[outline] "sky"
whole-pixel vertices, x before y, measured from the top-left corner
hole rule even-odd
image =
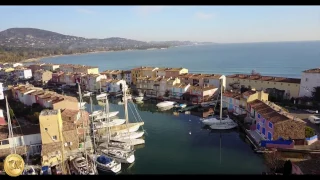
[[[37,28],[57,32],[62,34],[78,36],[88,38],[98,38],[119,37],[145,41],[168,41],[172,40],[185,41],[200,41],[222,43],[265,42],[292,41],[299,41],[320,40],[320,6],[0,6],[0,31],[16,27],[22,27]]]

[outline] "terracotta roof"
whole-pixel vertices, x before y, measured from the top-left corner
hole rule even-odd
[[[283,115],[276,111],[272,108],[263,102],[259,100],[255,100],[249,103],[249,105],[257,112],[266,119],[272,122],[273,123],[277,123],[283,121],[289,120],[289,118]]]
[[[313,69],[309,69],[302,72],[306,73],[320,73],[320,68],[315,68]]]
[[[140,66],[142,67],[138,67],[131,69],[134,70],[153,70],[157,67],[148,67]]]
[[[227,91],[223,93],[223,96],[236,99],[240,100],[241,94],[234,92]]]
[[[180,67],[182,68],[166,68],[165,71],[180,71],[185,68]]]
[[[183,78],[198,79],[217,79],[221,78],[222,75],[220,74],[198,74],[188,73],[184,73],[186,74],[182,74],[177,77],[179,77]]]
[[[173,87],[178,88],[184,88],[188,86],[190,84],[178,83],[174,85],[173,86]]]
[[[291,83],[300,84],[301,80],[302,79],[294,78],[279,77],[269,76],[252,75],[240,74],[236,74],[232,75],[229,75],[225,77],[232,78],[243,79],[254,80],[267,81],[274,82],[278,82]]]
[[[191,91],[192,90],[203,91],[210,90],[218,88],[216,87],[211,85],[206,87],[196,86],[190,86]]]
[[[64,121],[68,121],[73,122],[75,121],[75,118],[79,112],[79,110],[64,109],[63,111],[62,109],[61,116]]]
[[[256,93],[257,92],[253,90],[249,90],[241,94],[244,96],[250,96]]]

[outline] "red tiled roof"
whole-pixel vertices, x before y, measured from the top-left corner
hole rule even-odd
[[[278,82],[291,83],[300,84],[301,80],[302,79],[294,78],[279,77],[269,76],[252,75],[242,74],[235,74],[233,75],[229,75],[225,77],[232,78],[244,79],[253,80],[258,80],[265,81]]]

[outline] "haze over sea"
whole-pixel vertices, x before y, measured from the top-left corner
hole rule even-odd
[[[175,67],[184,67],[189,69],[189,72],[196,73],[211,73],[222,74],[249,73],[253,70],[255,70],[263,75],[267,75],[291,77],[300,77],[303,70],[310,68],[320,67],[320,41],[312,42],[288,42],[266,43],[249,43],[227,44],[219,44],[196,46],[187,46],[164,49],[123,51],[114,52],[96,53],[46,58],[42,59],[43,62],[81,64],[98,66],[100,71],[111,69],[119,69],[124,70],[139,66]]]

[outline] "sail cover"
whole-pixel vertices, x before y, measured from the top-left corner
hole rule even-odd
[[[98,162],[103,164],[107,164],[111,162],[111,159],[107,157],[102,155],[103,156],[99,156],[97,159]]]

